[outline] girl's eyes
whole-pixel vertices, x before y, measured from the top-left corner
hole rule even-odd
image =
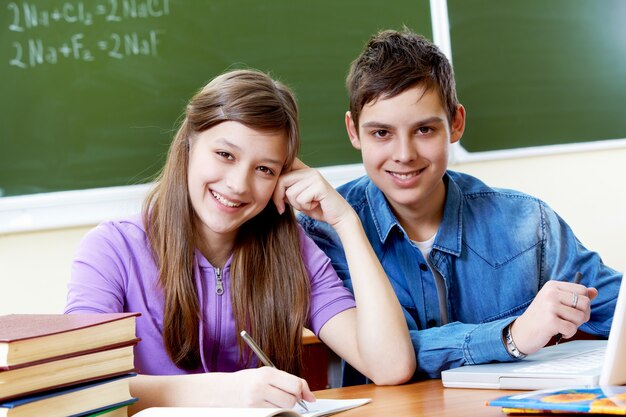
[[[224,158],[229,160],[233,160],[234,158],[230,153],[223,151],[217,151],[216,154]]]
[[[234,161],[235,157],[231,154],[229,152],[223,151],[218,151],[214,152],[220,157],[229,161]],[[268,167],[264,166],[260,166],[256,168],[256,169],[262,173],[269,176],[274,176],[276,172],[272,169]]]
[[[270,168],[263,166],[259,166],[261,167],[256,168],[260,171],[265,174],[273,176],[274,175],[274,171]]]

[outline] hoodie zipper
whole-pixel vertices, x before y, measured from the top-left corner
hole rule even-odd
[[[216,321],[215,332],[213,342],[214,349],[213,350],[212,360],[212,364],[211,371],[217,371],[218,354],[220,349],[221,329],[222,298],[221,296],[224,292],[222,277],[222,268],[215,268],[216,282],[215,291],[218,296],[216,301],[216,315],[215,313]]]
[[[217,295],[222,295],[224,291],[223,286],[222,277],[222,273],[221,268],[217,268],[215,269],[216,273],[216,284],[215,291]]]

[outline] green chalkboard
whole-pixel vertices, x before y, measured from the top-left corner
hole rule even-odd
[[[467,151],[483,151],[626,138],[626,118],[623,113],[626,99],[626,2],[622,0],[518,0],[512,1],[490,0],[448,0],[453,65],[456,75],[459,98],[467,110],[467,128],[461,143]]]
[[[357,162],[360,155],[351,149],[343,125],[343,115],[347,107],[344,78],[351,60],[355,58],[370,35],[380,29],[408,26],[431,37],[432,33],[428,0],[384,2],[377,0],[320,0],[316,1],[252,0],[124,0],[12,1],[0,0],[2,25],[0,31],[2,94],[0,113],[0,196],[6,196],[143,183],[149,181],[161,166],[177,122],[187,101],[195,91],[216,75],[230,68],[255,68],[267,71],[293,88],[300,103],[303,139],[302,158],[311,165],[320,166]]]

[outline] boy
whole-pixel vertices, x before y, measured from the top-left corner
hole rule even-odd
[[[452,69],[443,52],[424,38],[405,29],[401,32],[385,30],[374,36],[352,65],[346,82],[351,106],[344,119],[352,146],[360,151],[367,174],[337,189],[355,209],[403,307],[418,363],[417,377],[439,378],[442,370],[469,364],[515,360],[537,351],[558,334],[571,338],[578,329],[602,337],[608,336],[621,275],[603,264],[599,256],[583,247],[567,224],[542,201],[516,191],[490,188],[475,177],[447,170],[449,146],[461,138],[465,125],[465,109],[457,100]],[[302,225],[329,257],[347,287],[351,289],[351,280],[340,242],[332,229],[307,217],[300,217]],[[347,373],[343,384],[364,382]],[[583,274],[582,284],[571,283],[579,270]]]

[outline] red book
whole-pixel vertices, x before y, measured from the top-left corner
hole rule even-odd
[[[46,390],[99,379],[135,371],[133,347],[139,340],[135,335],[135,320],[139,313],[115,313],[108,314],[32,315],[14,315],[0,316],[0,388],[0,400],[3,400]]]
[[[135,319],[140,313],[105,313],[99,314],[16,314],[0,316],[0,370],[12,369],[25,366],[30,366],[36,363],[119,346],[125,346],[138,342],[135,333]]]

